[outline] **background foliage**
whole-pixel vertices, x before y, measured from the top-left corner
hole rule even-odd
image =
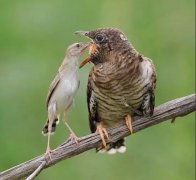
[[[86,39],[72,35],[75,30],[89,30],[99,27],[116,27],[123,30],[138,51],[153,59],[158,73],[158,81],[156,95],[156,105],[160,104],[172,99],[194,93],[195,75],[195,41],[194,0],[129,0],[106,0],[92,1],[88,0],[78,1],[74,0],[70,1],[60,0],[52,1],[36,0],[32,1],[20,0],[15,1],[7,0],[0,0],[0,7],[0,171],[44,153],[46,146],[46,137],[41,136],[41,130],[46,118],[45,100],[48,87],[64,57],[65,50],[69,44],[79,41],[86,41]],[[141,180],[150,180],[154,179],[165,180],[193,180],[195,176],[195,129],[194,114],[184,117],[178,118],[176,124],[172,125],[168,122],[159,125],[145,130],[127,138],[128,151],[124,154],[118,154],[114,156],[96,154],[93,150],[62,162],[44,171],[37,179],[74,179],[83,180],[92,179],[96,180],[101,179],[126,180],[130,179]],[[79,137],[89,133],[86,103],[86,89],[87,77],[92,64],[89,64],[80,71],[81,86],[75,100],[75,105],[69,119],[70,124]],[[56,147],[68,137],[68,133],[62,122],[52,138],[52,147]]]

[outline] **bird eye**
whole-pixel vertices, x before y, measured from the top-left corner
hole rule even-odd
[[[101,43],[105,43],[107,39],[106,35],[104,34],[97,34],[95,38],[96,42]]]
[[[80,46],[79,42],[78,44],[77,42],[76,47],[79,48]]]

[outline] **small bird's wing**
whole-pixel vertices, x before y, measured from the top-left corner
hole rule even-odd
[[[92,70],[91,73],[90,72],[88,81],[87,90],[87,100],[89,115],[89,123],[91,131],[91,132],[95,132],[97,128],[97,126],[96,126],[99,121],[100,121],[98,117],[97,104],[96,98],[93,92],[91,85],[91,78]]]
[[[49,102],[55,89],[58,85],[60,81],[60,76],[59,71],[50,85],[47,96],[46,100],[46,104],[48,108],[48,106]]]

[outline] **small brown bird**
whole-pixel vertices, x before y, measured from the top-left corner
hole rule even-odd
[[[96,151],[104,152],[107,151],[110,155],[118,152],[122,153],[126,151],[124,140],[123,138],[115,142],[110,142],[108,138],[108,134],[105,127],[111,127],[121,121],[125,121],[125,122],[132,133],[132,118],[136,115],[149,116],[153,115],[155,99],[154,92],[156,84],[156,75],[154,66],[152,62],[149,58],[145,57],[136,50],[120,30],[113,28],[104,28],[91,31],[77,31],[76,34],[88,37],[93,41],[89,57],[81,64],[81,67],[91,60],[94,65],[89,75],[87,90],[87,99],[89,115],[90,128],[92,132],[97,132],[100,134],[103,144]],[[105,136],[108,140],[106,143]]]
[[[90,43],[74,43],[68,47],[66,55],[61,65],[55,78],[50,85],[47,97],[47,101],[48,119],[44,127],[42,132],[44,135],[48,135],[48,141],[46,153],[50,155],[50,135],[55,132],[56,126],[58,123],[60,114],[64,112],[64,116],[65,124],[68,128],[70,130],[72,139],[76,141],[77,143],[77,138],[74,133],[69,126],[66,121],[69,112],[72,105],[74,96],[79,86],[79,81],[77,73],[78,69],[78,62],[80,57],[83,53],[85,49],[89,47]]]

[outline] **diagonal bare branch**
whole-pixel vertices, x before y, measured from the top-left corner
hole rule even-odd
[[[0,173],[0,180],[15,179],[20,179],[29,175],[33,173],[33,177],[35,176],[36,172],[39,173],[41,169],[47,168],[65,159],[70,158],[91,149],[98,147],[101,142],[100,136],[94,133],[80,138],[79,137],[78,144],[72,143],[69,139],[64,143],[55,149],[52,155],[52,160],[48,160],[42,155],[11,168],[5,171]],[[135,133],[141,130],[157,124],[167,120],[175,118],[180,116],[184,116],[192,112],[196,112],[196,95],[194,94],[188,96],[173,100],[163,104],[155,108],[154,116],[148,118],[144,117],[135,117],[133,124],[133,132]],[[107,129],[110,137],[110,141],[115,141],[123,137],[130,135],[130,133],[126,125],[122,122],[115,127]],[[43,168],[43,163],[45,165]]]

